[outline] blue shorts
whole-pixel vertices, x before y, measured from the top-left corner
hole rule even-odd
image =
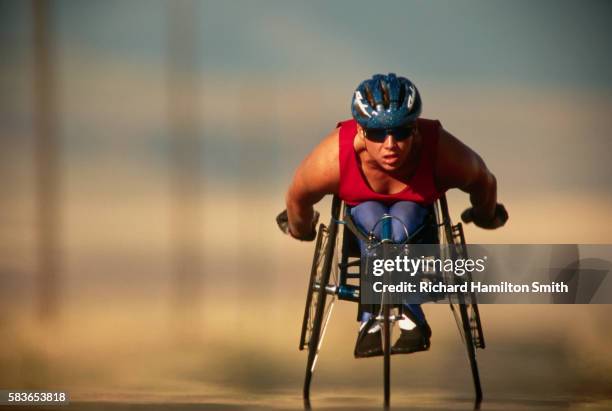
[[[437,225],[429,218],[433,212],[432,208],[423,206],[413,202],[401,201],[388,206],[382,203],[374,201],[368,201],[352,207],[349,211],[359,229],[368,234],[374,229],[373,234],[380,239],[382,224],[375,225],[386,214],[396,217],[392,221],[392,241],[400,244],[407,240],[406,234],[410,235],[420,230],[418,236],[412,242],[426,244],[435,244],[439,243]],[[421,323],[425,323],[425,316],[419,304],[406,304],[407,307]],[[364,310],[361,316],[361,321],[366,321],[372,316],[371,312]],[[366,243],[360,240],[361,255],[365,254]],[[423,227],[423,223],[428,225]]]

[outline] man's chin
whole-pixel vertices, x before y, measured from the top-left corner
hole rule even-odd
[[[383,162],[379,163],[379,165],[382,169],[386,171],[391,172],[397,171],[400,167],[399,168],[400,164],[399,162]]]

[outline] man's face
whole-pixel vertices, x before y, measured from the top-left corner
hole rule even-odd
[[[414,129],[410,127],[405,127],[401,129],[379,130],[363,130],[365,138],[365,145],[368,153],[383,170],[391,172],[396,171],[404,165],[414,145]]]

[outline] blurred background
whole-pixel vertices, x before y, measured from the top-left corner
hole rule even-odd
[[[445,128],[479,153],[498,179],[499,197],[511,215],[506,228],[491,232],[467,227],[469,243],[612,243],[612,161],[612,110],[611,3],[606,1],[383,1],[230,1],[1,1],[0,6],[0,269],[0,389],[65,389],[82,404],[163,403],[223,404],[228,407],[299,408],[306,355],[297,349],[313,244],[289,240],[276,229],[273,217],[284,208],[284,193],[300,160],[341,120],[350,118],[350,95],[359,82],[377,72],[395,72],[410,78],[419,88],[424,101],[424,117],[439,119]],[[485,398],[483,409],[576,409],[612,406],[612,318],[609,306],[515,306],[485,306],[481,308],[488,348],[479,355]],[[472,393],[469,367],[451,315],[446,306],[425,307],[434,331],[431,352],[393,359],[394,405],[469,409]],[[354,304],[337,304],[315,374],[312,400],[333,408],[382,404],[380,361],[351,359],[356,330]],[[456,217],[470,203],[464,193],[450,192],[451,214]],[[327,221],[331,202],[326,198],[318,207]]]

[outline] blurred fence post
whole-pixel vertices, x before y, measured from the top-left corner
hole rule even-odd
[[[37,251],[36,301],[38,317],[43,321],[56,318],[59,310],[59,289],[61,262],[61,218],[60,177],[60,150],[57,131],[57,120],[56,77],[54,55],[54,31],[51,13],[51,2],[46,0],[32,0],[34,56],[33,82],[34,100],[33,128],[35,136],[36,204],[38,238]]]
[[[203,226],[201,205],[202,181],[202,168],[203,140],[196,119],[201,116],[198,101],[195,64],[196,54],[196,29],[198,21],[194,2],[168,2],[167,15],[168,26],[167,39],[167,84],[168,96],[167,105],[170,135],[170,179],[172,200],[171,237],[174,258],[173,301],[175,308],[179,310],[180,324],[189,327],[186,314],[193,312],[194,305],[201,295],[203,268],[202,250],[203,246],[202,232]]]

